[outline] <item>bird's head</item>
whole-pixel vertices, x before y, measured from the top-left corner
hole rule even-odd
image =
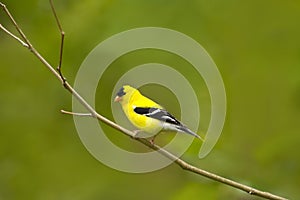
[[[128,102],[130,98],[134,93],[134,92],[138,91],[136,89],[128,85],[125,85],[118,91],[114,100],[116,102],[120,102],[121,104],[125,102]]]

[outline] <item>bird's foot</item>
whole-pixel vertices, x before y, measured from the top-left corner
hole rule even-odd
[[[150,141],[149,141],[151,145],[154,145],[154,138],[155,140],[154,136],[151,140],[150,138]]]
[[[158,134],[155,135],[151,138],[149,142],[152,144],[150,145],[154,145],[154,141]]]

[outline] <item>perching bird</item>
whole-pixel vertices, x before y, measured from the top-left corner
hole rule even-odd
[[[158,104],[150,99],[144,96],[136,89],[128,85],[126,85],[121,88],[117,94],[114,100],[116,102],[120,102],[123,110],[130,122],[141,131],[143,131],[147,133],[156,134],[163,130],[176,131],[189,134],[194,136],[198,138],[203,141],[201,137],[192,131],[179,121],[162,107]],[[155,135],[151,141],[153,143]]]

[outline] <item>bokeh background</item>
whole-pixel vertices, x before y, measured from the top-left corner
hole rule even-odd
[[[183,158],[193,164],[207,170],[251,186],[293,199],[299,198],[300,174],[300,50],[300,2],[293,0],[284,1],[274,0],[261,1],[257,0],[245,1],[168,0],[162,1],[133,0],[129,1],[111,0],[89,0],[83,1],[64,0],[55,2],[66,35],[63,70],[68,80],[72,83],[79,67],[85,57],[98,43],[115,34],[133,28],[147,26],[155,26],[173,29],[187,34],[204,46],[216,63],[223,77],[227,93],[228,109],[224,130],[215,148],[206,158],[199,160],[197,156],[200,143],[195,141]],[[188,199],[260,199],[221,184],[182,170],[176,164],[148,174],[129,174],[110,169],[92,157],[81,143],[74,126],[72,117],[60,114],[60,109],[71,110],[71,96],[31,53],[0,31],[0,196],[0,200],[27,199],[70,199],[74,200],[89,199],[167,199],[171,200]],[[200,125],[204,131],[209,119],[209,96],[200,77],[195,77],[191,66],[175,55],[152,50],[131,53],[122,57],[112,64],[99,84],[97,95],[97,110],[112,120],[110,107],[111,95],[114,84],[122,74],[134,66],[149,62],[158,62],[169,65],[183,73],[194,86],[203,108]],[[25,1],[3,0],[32,43],[51,64],[57,65],[60,37],[47,0],[31,0]],[[140,90],[162,103],[176,115],[180,115],[178,103],[170,91],[156,85],[148,85]],[[146,147],[141,146],[114,130],[102,124],[108,131],[108,136],[119,145],[130,149],[143,151]],[[13,30],[8,18],[1,11],[0,23]],[[165,94],[162,98],[161,91]]]

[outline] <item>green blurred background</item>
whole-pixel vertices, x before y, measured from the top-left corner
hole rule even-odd
[[[275,0],[261,1],[257,0],[245,1],[232,0],[224,1],[192,0],[188,1],[180,0],[151,1],[143,0],[120,1],[116,0],[91,0],[81,1],[64,0],[54,1],[66,34],[63,70],[71,84],[82,61],[97,44],[112,35],[135,27],[154,26],[169,28],[182,32],[192,37],[205,47],[216,63],[223,77],[227,93],[228,109],[224,130],[215,148],[206,158],[199,160],[197,154],[200,143],[195,142],[183,158],[199,167],[257,188],[293,199],[299,198],[300,176],[300,158],[299,154],[300,142],[300,11],[300,1],[292,0],[283,1]],[[226,186],[182,170],[176,164],[148,174],[129,174],[110,169],[92,157],[81,143],[74,126],[72,117],[60,114],[59,109],[71,110],[71,97],[37,59],[25,49],[1,31],[0,36],[0,95],[0,200],[23,199],[73,199],[168,199],[172,200],[187,199],[260,199]],[[110,100],[113,85],[109,79],[116,81],[127,70],[136,65],[149,62],[160,62],[171,66],[181,71],[193,83],[199,83],[198,96],[204,106],[200,125],[205,129],[210,115],[208,94],[200,77],[194,78],[192,68],[176,56],[157,51],[146,50],[125,55],[114,63],[100,82],[97,97],[97,111],[111,119]],[[34,45],[51,64],[57,65],[60,38],[47,0],[31,0],[25,1],[3,0]],[[109,137],[121,146],[138,146],[134,141],[130,140],[116,131],[106,127],[109,131]],[[154,85],[142,88],[150,97],[159,98],[158,90],[167,90]],[[170,103],[162,97],[163,104],[178,115],[178,103],[175,99]],[[6,16],[0,12],[0,23],[13,30]]]

